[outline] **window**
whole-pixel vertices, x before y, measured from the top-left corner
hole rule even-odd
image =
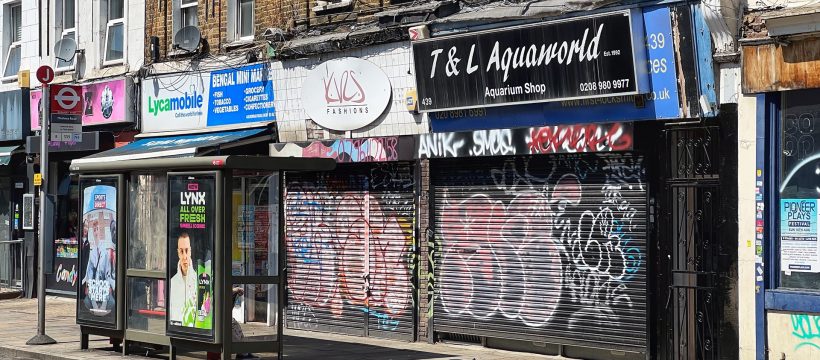
[[[167,202],[167,178],[165,173],[152,173],[132,174],[129,184],[128,240],[127,265],[129,269],[134,269],[160,272],[165,270],[165,265],[167,230],[166,206]]]
[[[254,0],[237,0],[236,19],[236,39],[240,40],[249,39],[253,39],[254,35]]]
[[[779,208],[775,215],[779,217],[780,279],[780,287],[791,288],[820,290],[820,235],[818,223],[818,205],[820,205],[820,100],[820,89],[783,92],[782,102],[782,117],[780,133],[780,167]]]
[[[124,33],[125,29],[124,20],[124,0],[107,0],[107,11],[106,36],[104,54],[104,64],[118,63],[122,61],[124,57]]]
[[[61,28],[62,30],[59,39],[74,39],[76,42],[76,31],[75,8],[76,4],[75,0],[61,0],[61,16],[62,24]],[[60,59],[56,59],[56,68],[59,70],[66,70],[72,68],[74,64],[74,57],[69,61],[65,61]]]
[[[7,23],[6,21],[6,28],[8,31],[8,46],[5,59],[3,75],[5,78],[16,77],[21,64],[21,49],[22,27],[21,6],[19,2],[5,7]]]
[[[180,11],[180,18],[181,24],[180,28],[187,26],[198,26],[197,10],[198,0],[181,0]]]

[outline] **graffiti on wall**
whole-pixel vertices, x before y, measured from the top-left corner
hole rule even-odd
[[[383,162],[388,161],[412,160],[412,137],[405,137],[393,136],[386,137],[351,139],[321,140],[303,143],[281,143],[271,144],[269,156],[278,157],[331,158],[341,163]]]
[[[791,314],[792,336],[796,338],[797,342],[793,351],[797,351],[803,348],[812,348],[820,350],[820,316],[816,315],[800,314]]]
[[[462,132],[420,134],[417,143],[417,158],[444,158],[538,154],[606,152],[632,150],[633,143],[631,123],[610,123],[606,124],[570,125],[560,125],[528,128],[481,130]]]
[[[511,329],[539,335],[615,338],[645,325],[645,265],[646,257],[644,213],[645,196],[644,171],[640,158],[631,156],[587,156],[570,155],[556,159],[534,158],[512,158],[493,165],[485,165],[454,175],[437,175],[436,257],[436,323],[461,327],[477,323],[492,330],[507,331]]]
[[[415,244],[413,234],[414,209],[412,183],[408,165],[389,163],[372,166],[366,173],[311,173],[289,179],[287,193],[288,295],[288,327],[304,329],[319,329],[330,326],[346,326],[354,329],[363,327],[363,314],[367,314],[369,328],[389,332],[411,331],[414,304]]]

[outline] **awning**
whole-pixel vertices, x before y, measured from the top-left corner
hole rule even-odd
[[[9,164],[12,156],[18,150],[20,146],[16,145],[14,146],[1,146],[0,149],[0,165],[5,166]]]
[[[174,157],[191,157],[196,155],[200,150],[205,148],[235,146],[247,143],[270,140],[270,134],[261,134],[268,130],[265,128],[241,130],[167,137],[143,138],[121,147],[98,153],[90,156],[75,160],[71,163],[76,164],[117,161]]]

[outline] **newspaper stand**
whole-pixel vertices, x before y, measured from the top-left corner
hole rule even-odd
[[[169,347],[171,360],[180,351],[205,351],[221,354],[221,359],[229,359],[235,353],[276,353],[282,357],[283,308],[285,301],[285,256],[281,173],[285,171],[328,171],[336,167],[333,159],[280,158],[231,155],[92,162],[72,162],[71,171],[79,176],[81,187],[81,246],[77,322],[81,328],[81,348],[88,349],[88,335],[99,335],[121,340],[124,355],[130,342]],[[136,213],[143,198],[136,195],[137,179],[145,173],[164,174],[164,181],[156,183],[158,192],[165,191],[166,234],[162,265],[149,269],[131,268],[136,259],[142,257],[138,227],[150,225],[134,220],[142,216],[152,216],[149,210]],[[241,319],[249,308],[257,322],[239,325],[231,320],[236,313]],[[244,336],[235,336],[235,326],[243,330]],[[151,211],[163,213],[162,206],[157,206]]]

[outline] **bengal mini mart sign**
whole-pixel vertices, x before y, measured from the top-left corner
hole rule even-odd
[[[413,42],[413,49],[420,111],[437,111],[502,105],[639,94],[648,90],[648,75],[644,65],[646,60],[643,24],[640,10],[627,10],[599,15],[511,28],[504,30],[493,30]]]

